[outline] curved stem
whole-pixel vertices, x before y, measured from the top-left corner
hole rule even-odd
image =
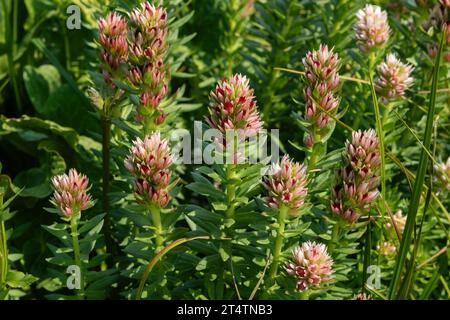
[[[80,288],[78,292],[78,295],[82,298],[84,298],[84,273],[82,261],[80,251],[80,246],[79,246],[77,222],[76,215],[74,215],[70,221],[71,231],[72,240],[74,255],[76,265],[79,267],[80,273]]]
[[[275,281],[280,263],[284,237],[285,228],[286,220],[289,208],[283,205],[279,210],[278,219],[278,225],[274,248],[273,253],[273,261],[270,269],[269,276],[269,285],[272,285]]]
[[[0,268],[1,266],[0,273],[0,286],[1,286],[6,282],[6,278],[8,271],[8,255],[7,244],[6,231],[4,221],[1,221],[0,238],[0,255],[1,263]]]

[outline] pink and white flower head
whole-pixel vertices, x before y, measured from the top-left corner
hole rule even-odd
[[[70,169],[68,174],[66,174],[55,176],[51,179],[53,185],[54,191],[51,201],[60,211],[65,218],[70,218],[73,216],[77,215],[93,206],[93,202],[90,195],[87,192],[89,188],[89,179],[84,175],[77,172],[76,169]]]
[[[303,64],[305,68],[305,73],[306,85],[303,91],[305,98],[305,110],[304,119],[311,125],[311,129],[306,134],[304,138],[304,143],[308,148],[312,148],[317,139],[322,141],[322,137],[329,136],[329,132],[326,130],[331,121],[329,114],[335,115],[340,102],[338,98],[334,96],[334,92],[337,90],[340,80],[338,71],[339,67],[339,59],[338,54],[329,49],[327,45],[321,44],[318,50],[308,52],[303,60]]]
[[[106,19],[102,18],[98,20],[99,34],[99,42],[102,47],[101,54],[101,58],[104,64],[104,73],[109,73],[119,68],[120,64],[125,62],[128,57],[128,48],[127,37],[128,27],[125,18],[114,12],[107,15]]]
[[[131,51],[131,57],[133,61],[139,63],[150,62],[155,63],[162,60],[167,48],[168,24],[168,15],[165,9],[161,6],[156,7],[148,2],[143,2],[141,7],[133,10],[130,14],[130,19],[134,27]]]
[[[360,293],[356,294],[353,298],[353,300],[372,300],[371,296],[365,293]]]
[[[266,200],[267,206],[271,208],[278,209],[284,206],[288,207],[290,215],[298,215],[299,210],[304,203],[307,195],[307,171],[305,166],[293,161],[286,154],[279,163],[273,164],[270,172],[271,174],[265,177],[263,184],[268,193]]]
[[[450,193],[450,156],[445,163],[441,163],[437,165],[434,165],[435,176],[435,180],[437,183],[438,188],[440,192],[449,191]]]
[[[171,172],[169,168],[173,161],[169,149],[167,140],[161,139],[159,131],[149,135],[145,136],[143,140],[137,138],[133,143],[129,155],[125,160],[125,167],[134,177],[134,185],[135,195],[139,202],[156,205],[160,207],[165,207],[169,200],[168,188],[171,177]]]
[[[405,92],[413,83],[413,78],[410,76],[414,68],[411,65],[402,63],[394,54],[388,54],[385,61],[377,66],[378,77],[375,81],[375,86],[377,91],[384,100],[387,101],[403,96]]]
[[[304,59],[303,57],[303,63],[305,70],[305,76],[312,87],[317,87],[321,84],[323,85],[319,89],[325,93],[326,92],[332,91],[338,87],[340,79],[338,74],[339,64],[339,59],[338,54],[333,52],[333,49],[329,49],[327,45],[321,44],[319,50],[309,51]]]
[[[336,214],[349,223],[353,223],[357,221],[361,214],[367,213],[379,195],[377,188],[380,182],[379,171],[380,164],[379,141],[373,128],[365,131],[357,131],[352,133],[352,142],[346,141],[346,150],[344,158],[344,167],[336,171],[336,183],[332,190],[331,199],[331,211]]]
[[[357,22],[354,27],[357,42],[361,50],[365,53],[381,47],[385,45],[389,38],[390,30],[390,26],[389,28],[387,13],[378,6],[368,4],[357,12]]]
[[[161,110],[161,103],[167,94],[168,90],[169,73],[164,61],[168,46],[167,40],[168,34],[168,15],[166,10],[161,6],[155,6],[147,2],[143,2],[140,7],[134,9],[129,15],[132,27],[130,49],[130,67],[128,73],[128,83],[135,89],[139,91],[139,103],[137,111],[136,120],[139,121],[153,122],[157,125],[161,124],[165,119],[163,110]]]
[[[293,260],[285,265],[285,269],[288,274],[297,278],[297,290],[304,291],[311,287],[317,286],[326,281],[329,281],[332,277],[333,270],[332,269],[333,261],[327,252],[327,248],[324,244],[308,241],[293,250]]]
[[[210,96],[209,115],[206,119],[206,121],[210,127],[219,130],[225,137],[227,130],[236,130],[241,140],[258,134],[262,127],[262,121],[258,112],[255,98],[253,92],[249,85],[249,78],[240,74],[236,74],[226,79],[222,79],[216,86],[215,90],[211,92]]]

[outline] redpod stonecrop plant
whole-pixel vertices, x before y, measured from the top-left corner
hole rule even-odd
[[[333,271],[332,267],[334,262],[327,252],[327,248],[324,244],[308,241],[297,247],[292,252],[293,259],[285,265],[285,269],[288,274],[296,278],[297,282],[296,289],[302,292],[312,287],[318,286],[324,282],[331,280]]]
[[[375,88],[380,97],[382,102],[386,104],[390,101],[404,96],[405,92],[413,83],[413,78],[410,76],[414,68],[411,65],[402,63],[394,54],[388,54],[385,60],[376,67],[378,76],[375,80]]]
[[[334,95],[340,83],[339,72],[339,59],[338,54],[329,49],[327,45],[321,44],[318,50],[308,52],[303,59],[303,63],[305,70],[306,87],[304,89],[304,94],[306,103],[304,119],[309,125],[308,130],[309,132],[305,135],[304,142],[308,148],[312,148],[315,143],[323,143],[330,136],[331,125],[332,121],[329,114],[336,115],[337,109],[339,105],[339,98]]]
[[[82,212],[90,208],[95,204],[88,192],[89,188],[89,181],[88,177],[82,174],[78,173],[76,169],[70,169],[68,174],[64,174],[56,176],[51,179],[54,190],[53,196],[50,201],[58,210],[63,220],[70,223],[71,232],[75,263],[79,267],[80,273],[80,284],[79,295],[83,297],[84,296],[85,276],[84,266],[81,258],[80,247],[78,237],[78,221],[80,218]]]
[[[143,121],[145,133],[151,133],[154,129],[166,119],[163,111],[160,107],[162,101],[168,92],[168,69],[165,64],[164,61],[168,46],[167,42],[168,32],[168,15],[165,9],[160,6],[156,7],[148,2],[143,2],[139,8],[136,8],[129,14],[132,26],[130,43],[128,81],[131,87],[139,92],[139,104],[137,110],[137,121]]]
[[[267,196],[265,200],[267,206],[277,211],[278,216],[277,221],[276,237],[273,249],[273,260],[269,274],[269,285],[272,285],[276,278],[283,248],[283,244],[285,229],[289,216],[298,216],[307,196],[307,170],[305,166],[293,161],[286,154],[279,163],[273,164],[269,174],[264,179],[263,184],[267,192]]]
[[[134,141],[129,154],[124,162],[126,169],[132,174],[135,198],[140,204],[145,206],[150,212],[155,230],[155,240],[157,248],[161,247],[164,242],[164,237],[162,228],[160,212],[162,208],[166,207],[170,200],[169,191],[169,186],[171,178],[171,172],[170,167],[173,161],[168,144],[167,140],[161,138],[160,134],[158,131],[150,135],[145,136],[143,140],[138,138]]]
[[[389,38],[390,32],[390,28],[388,22],[388,17],[386,11],[382,10],[379,6],[368,4],[357,12],[357,22],[354,26],[354,31],[355,29],[357,43],[361,51],[365,53],[379,49],[385,46]]]
[[[377,188],[380,182],[379,172],[380,166],[379,140],[374,130],[370,129],[365,131],[357,131],[352,133],[352,142],[347,140],[346,145],[344,159],[344,167],[336,171],[336,184],[332,190],[331,203],[331,211],[345,221],[351,224],[357,221],[360,216],[369,212],[374,202],[379,197],[379,192]]]

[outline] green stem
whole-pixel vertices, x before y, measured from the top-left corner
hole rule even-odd
[[[160,208],[154,205],[149,205],[149,210],[151,214],[153,225],[155,229],[155,234],[156,250],[159,250],[162,246],[164,242],[162,226]]]
[[[381,191],[382,201],[386,201],[386,185],[385,162],[385,157],[384,136],[383,125],[380,110],[376,93],[373,79],[373,75],[375,67],[376,58],[374,53],[371,53],[369,60],[369,79],[371,88],[371,92],[375,114],[376,122],[376,129],[379,140],[380,157],[381,163],[380,169],[381,173]],[[384,216],[385,210],[385,206],[381,204],[380,209],[382,216]]]
[[[316,168],[316,166],[318,159],[318,144],[321,142],[315,142],[313,146],[311,152],[309,153],[308,164],[308,173],[309,173]],[[316,141],[317,138],[315,133],[313,133],[313,141]]]
[[[328,245],[328,250],[329,254],[331,254],[339,241],[340,222],[341,221],[337,221],[334,225],[332,231],[331,238]]]
[[[370,256],[372,244],[371,238],[372,240],[371,233],[371,226],[370,215],[369,217],[369,222],[367,226],[366,235],[365,247],[364,252],[363,268],[362,287],[362,291],[365,292],[367,291],[365,285],[367,277],[367,269],[368,267],[371,263],[371,256]]]
[[[407,218],[402,237],[399,252],[397,258],[393,276],[390,286],[389,295],[389,299],[393,299],[399,285],[402,273],[410,247],[412,234],[416,223],[416,218],[418,211],[426,173],[428,166],[428,155],[427,151],[430,147],[433,130],[433,124],[435,112],[435,107],[437,87],[439,76],[440,60],[446,37],[446,32],[443,31],[438,53],[436,56],[435,64],[433,70],[433,77],[427,116],[426,126],[424,136],[423,144],[424,148],[421,149],[420,159],[409,207]]]
[[[0,229],[0,283],[0,289],[5,284],[8,271],[8,252],[7,245],[6,230],[4,221],[2,219]],[[3,198],[0,194],[0,213],[3,209]]]
[[[309,297],[311,293],[310,290],[307,290],[300,292],[299,296],[299,300],[309,300]]]
[[[275,281],[280,263],[284,237],[285,227],[287,217],[289,208],[286,206],[282,205],[279,210],[278,217],[278,225],[274,248],[273,251],[273,260],[269,274],[269,284],[271,287]]]
[[[1,221],[0,239],[1,249],[0,255],[2,260],[1,262],[0,277],[0,285],[3,285],[6,281],[6,279],[8,271],[8,254],[7,245],[6,230],[5,226],[4,221]]]
[[[16,102],[17,109],[19,114],[23,113],[22,112],[22,104],[20,96],[19,86],[17,81],[15,68],[14,63],[14,29],[14,24],[12,31],[11,28],[10,17],[7,4],[6,5],[6,0],[3,0],[2,3],[3,11],[4,15],[5,27],[6,32],[5,33],[7,47],[7,51],[8,73],[12,84]]]
[[[75,214],[70,221],[71,231],[72,240],[74,255],[76,265],[79,267],[80,273],[80,288],[78,292],[78,295],[82,298],[84,298],[84,273],[83,266],[81,258],[79,242],[78,237],[77,218]]]
[[[229,219],[234,219],[235,205],[235,193],[236,187],[234,179],[236,179],[236,165],[234,164],[229,164],[227,167],[227,184],[226,191],[227,201],[227,205],[226,218]]]
[[[102,169],[103,173],[102,180],[102,201],[103,211],[105,212],[105,216],[104,220],[105,226],[103,230],[107,251],[109,253],[114,253],[114,247],[113,240],[111,234],[111,221],[110,217],[109,196],[110,174],[110,142],[111,124],[111,120],[108,114],[108,106],[105,105],[103,112],[101,116],[102,134]]]

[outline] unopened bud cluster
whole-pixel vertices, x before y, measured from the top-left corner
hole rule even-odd
[[[123,17],[113,11],[104,19],[102,18],[98,20],[99,34],[98,41],[102,47],[100,55],[102,64],[101,65],[104,78],[107,83],[111,83],[112,78],[117,74],[120,73],[119,68],[122,64],[127,62],[128,56],[128,44],[127,40],[128,28],[127,22]]]
[[[89,179],[84,175],[77,172],[76,169],[70,169],[68,174],[66,174],[55,176],[51,179],[53,185],[54,191],[51,201],[59,210],[62,216],[66,218],[70,218],[75,215],[79,214],[83,211],[88,209],[94,205],[91,197],[87,192],[89,188]]]
[[[288,156],[284,156],[280,162],[273,165],[271,169],[271,175],[265,177],[263,184],[267,191],[268,195],[266,199],[267,206],[275,209],[279,209],[283,206],[288,207],[290,215],[297,215],[307,196],[307,171],[305,166],[291,160]]]
[[[344,159],[344,167],[338,170],[336,174],[336,184],[332,190],[331,210],[341,218],[350,223],[356,222],[361,215],[370,211],[372,205],[379,195],[377,188],[380,182],[379,171],[381,162],[379,150],[379,141],[374,129],[368,129],[370,130],[353,132],[351,142],[347,141]]]
[[[129,155],[125,160],[125,167],[134,176],[134,190],[136,199],[142,204],[153,205],[162,208],[168,204],[169,200],[169,192],[168,188],[171,177],[171,172],[169,168],[172,163],[172,159],[167,140],[161,139],[159,131],[147,136],[143,139],[137,138],[133,143]]]
[[[117,13],[111,13],[104,19],[98,20],[99,32],[99,42],[102,47],[101,51],[102,69],[105,79],[109,84],[113,78],[126,79],[131,88],[138,92],[139,99],[137,120],[147,119],[159,125],[166,119],[160,105],[168,91],[168,70],[164,63],[164,59],[167,51],[168,23],[168,16],[166,10],[160,6],[156,7],[148,2],[143,2],[140,7],[133,9],[129,15],[129,23]]]
[[[138,119],[149,117],[158,124],[164,121],[164,114],[159,105],[168,92],[168,71],[164,63],[164,60],[168,45],[167,43],[168,31],[168,16],[166,10],[160,6],[156,7],[148,2],[144,2],[139,8],[136,8],[131,12],[130,17],[132,28],[132,35],[130,49],[130,65],[128,79],[131,85],[139,91],[140,105],[138,109]]]
[[[303,64],[305,69],[305,73],[306,85],[304,89],[305,103],[305,121],[310,124],[309,132],[306,134],[304,142],[309,149],[315,143],[322,139],[325,135],[330,123],[330,114],[335,116],[339,103],[339,99],[334,95],[339,85],[340,80],[338,72],[339,66],[339,58],[337,53],[335,53],[325,45],[321,44],[318,51],[310,51],[303,60]]]

